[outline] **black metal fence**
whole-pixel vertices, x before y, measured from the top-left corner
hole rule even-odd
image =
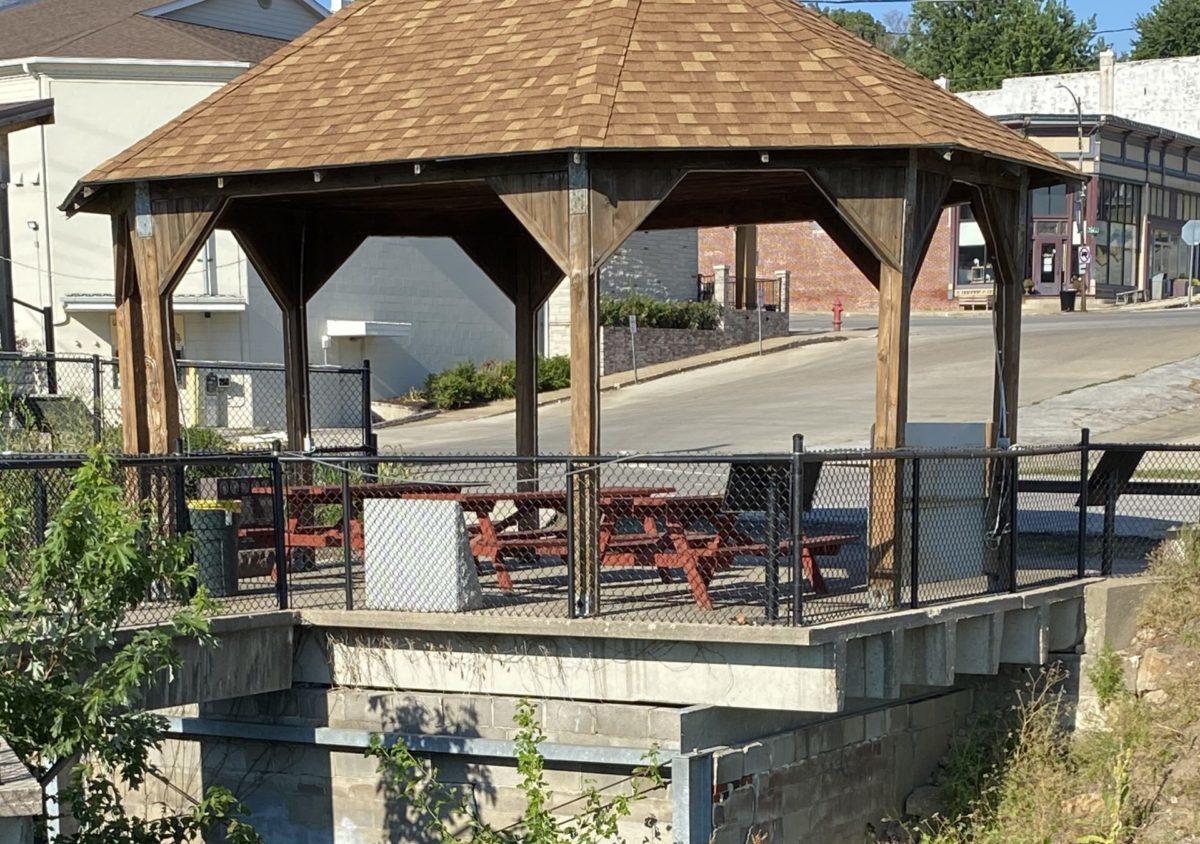
[[[717,277],[713,274],[697,274],[697,301],[715,301],[725,309],[758,310],[787,312],[789,308],[789,292],[785,278],[761,278],[749,279],[750,301],[739,307],[737,300],[739,279],[731,275],[725,278],[723,288],[717,284]]]
[[[804,625],[1028,589],[1082,577],[1130,575],[1145,570],[1148,556],[1180,527],[1200,523],[1200,446],[1093,444],[1083,441],[1063,447],[1011,450],[805,452],[798,438],[791,454],[580,457],[341,456],[325,458],[269,453],[121,459],[130,493],[151,500],[170,531],[192,534],[200,581],[233,612],[302,607],[640,620],[686,623]],[[9,455],[0,460],[0,494],[33,503],[26,538],[42,537],[82,458]],[[140,610],[143,620],[170,611],[171,598],[150,594]]]
[[[116,360],[97,356],[61,355],[20,355],[0,353],[0,451],[80,452],[96,443],[120,448],[120,375]],[[286,391],[283,365],[273,364],[182,360],[175,365],[185,452],[265,450],[286,431]],[[361,367],[313,366],[310,370],[310,407],[314,453],[373,452],[370,364],[366,360]]]

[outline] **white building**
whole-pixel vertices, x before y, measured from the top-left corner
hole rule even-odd
[[[107,220],[83,214],[68,220],[56,207],[79,177],[190,107],[329,14],[314,0],[19,0],[14,4],[0,3],[0,104],[53,98],[56,118],[54,125],[24,129],[9,136],[12,179],[0,196],[10,207],[14,295],[32,306],[54,308],[57,352],[110,355],[114,338],[112,241]],[[397,393],[458,360],[513,356],[512,308],[499,290],[449,241],[369,240],[314,300],[309,310],[312,361],[350,365],[372,358],[377,396]],[[281,361],[282,339],[279,310],[229,234],[219,232],[206,246],[174,296],[176,343],[181,355],[194,360]],[[16,333],[32,349],[44,348],[41,315],[17,306]],[[364,329],[367,337],[345,336]]]

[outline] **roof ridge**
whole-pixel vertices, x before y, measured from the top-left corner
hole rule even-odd
[[[329,16],[315,25],[306,32],[204,99],[189,108],[177,117],[122,152],[104,162],[97,170],[105,170],[125,164],[147,147],[180,128],[209,108],[241,89],[244,85],[260,76],[309,44],[318,40],[336,27],[332,22],[346,20],[360,14],[380,0],[357,0],[341,12]]]
[[[601,141],[606,140],[610,129],[622,80],[625,70],[625,65],[643,5],[643,0],[634,0],[636,5],[621,54],[617,63],[618,67],[617,74],[612,87],[612,94],[608,106],[608,111],[603,124],[601,134]]]
[[[179,32],[182,36],[195,43],[216,50],[234,59],[238,58],[235,54],[221,46],[204,40],[186,28],[189,24],[185,22],[173,21],[169,19],[163,19],[156,16],[149,16],[140,11],[137,16],[142,17],[156,26],[167,26]],[[236,32],[232,30],[222,30],[216,27],[207,27],[207,28],[225,32]],[[182,26],[173,26],[173,24],[182,24]]]

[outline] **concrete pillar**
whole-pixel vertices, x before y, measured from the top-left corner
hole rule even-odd
[[[730,273],[730,268],[726,265],[715,265],[713,269],[713,301],[717,303],[719,307],[725,307],[727,303],[728,288]]]
[[[775,272],[775,278],[779,282],[780,294],[779,310],[784,313],[790,313],[790,270],[783,270]]]
[[[1115,97],[1115,55],[1110,49],[1099,54],[1099,114],[1104,115],[1110,115],[1114,113]]]

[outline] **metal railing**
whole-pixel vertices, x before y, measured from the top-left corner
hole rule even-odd
[[[79,452],[97,443],[120,448],[120,375],[117,360],[99,356],[0,353],[0,439],[6,451]],[[177,360],[176,374],[185,451],[265,450],[286,431],[286,393],[284,369],[281,364]],[[309,374],[313,449],[317,453],[372,452],[375,448],[372,428],[370,363],[366,361],[359,367],[312,366]]]
[[[722,289],[718,291],[717,277],[713,274],[697,274],[697,301],[716,301],[724,308],[732,310],[758,310],[760,301],[763,311],[789,312],[789,294],[786,281],[782,278],[757,278],[749,280],[750,301],[740,308],[737,302],[738,278],[731,275],[725,278]]]
[[[1091,576],[1121,576],[1143,572],[1154,549],[1181,527],[1200,522],[1200,446],[1097,444],[1082,441],[1062,447],[1004,450],[805,451],[799,437],[790,452],[774,454],[569,457],[340,455],[326,458],[277,452],[120,459],[127,487],[154,501],[150,511],[171,512],[170,530],[192,534],[202,582],[233,612],[304,607],[630,620],[731,625],[806,625],[1019,591]],[[28,537],[42,537],[81,457],[4,455],[0,462],[0,494],[34,502]],[[169,598],[150,595],[140,611],[145,619],[170,610]],[[213,512],[211,500],[237,502]]]

